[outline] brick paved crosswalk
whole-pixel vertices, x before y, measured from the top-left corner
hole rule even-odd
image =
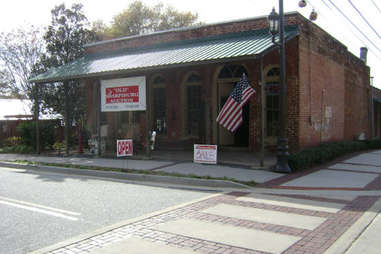
[[[305,195],[297,195],[253,194],[241,192],[234,192],[220,195],[137,221],[50,252],[50,254],[97,253],[226,253],[266,254],[271,253],[300,254],[304,253],[313,254],[323,253],[367,210],[377,201],[379,197],[371,196],[357,196],[351,200],[345,199],[316,197]],[[147,252],[147,248],[151,248],[153,252]]]

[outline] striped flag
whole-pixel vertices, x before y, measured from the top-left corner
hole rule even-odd
[[[235,132],[240,126],[243,122],[242,111],[242,107],[246,104],[249,99],[256,91],[250,86],[245,74],[243,74],[241,80],[237,83],[228,99],[221,110],[216,120],[220,124],[231,132]]]

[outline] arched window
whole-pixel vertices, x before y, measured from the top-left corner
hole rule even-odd
[[[192,73],[185,82],[185,92],[186,94],[184,99],[186,100],[185,125],[185,131],[186,135],[195,136],[199,137],[203,117],[202,110],[203,105],[201,97],[202,90],[201,85],[201,78],[198,74]]]
[[[166,132],[167,128],[166,113],[166,87],[165,80],[162,76],[158,76],[153,79],[152,86],[152,99],[153,125],[153,129],[159,134],[167,133]]]
[[[266,136],[270,137],[274,137],[278,136],[279,123],[280,111],[280,102],[279,98],[280,94],[280,84],[279,79],[280,71],[278,67],[274,67],[267,72],[266,77]]]
[[[236,65],[228,64],[230,65],[225,65],[220,72],[218,78],[220,79],[237,78],[241,78],[243,73],[245,73],[247,76],[247,72],[245,68],[241,65]]]

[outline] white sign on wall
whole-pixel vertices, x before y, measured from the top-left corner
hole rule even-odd
[[[217,145],[204,145],[194,144],[194,162],[197,163],[216,164],[217,162]]]
[[[136,76],[138,77],[125,78],[121,79],[101,80],[101,111],[104,112],[133,111],[137,111],[146,110],[146,80],[145,76]]]

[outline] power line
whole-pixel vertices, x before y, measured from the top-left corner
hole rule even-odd
[[[352,30],[354,29],[348,29],[352,34],[355,37],[364,45],[365,45],[369,44],[367,43]],[[369,49],[369,50],[377,59],[381,61],[381,57],[379,55],[376,51],[375,52],[371,46]],[[323,0],[321,0],[324,5],[335,15],[337,15],[334,11],[330,5]],[[348,41],[351,41],[345,33],[341,33],[344,38]],[[324,12],[321,12],[320,10],[320,14],[324,17]],[[328,18],[325,19],[328,20]]]
[[[381,10],[380,9],[377,5],[373,0],[371,0],[373,4],[380,13],[381,13]]]
[[[339,8],[330,0],[328,0],[336,9],[336,10],[340,12],[341,16],[342,14],[346,20],[351,23],[351,25],[355,27],[357,31],[361,33],[379,52],[381,52],[381,49],[371,40],[369,38],[366,34],[359,29],[355,23],[353,23],[353,21],[347,17],[345,13]]]
[[[351,5],[358,13],[361,17],[367,24],[377,35],[380,39],[381,37],[371,24],[370,24],[360,11],[358,9],[352,2],[351,0],[347,0]]]

